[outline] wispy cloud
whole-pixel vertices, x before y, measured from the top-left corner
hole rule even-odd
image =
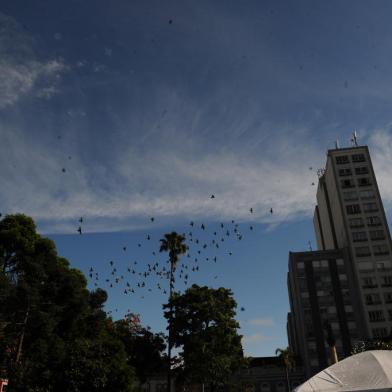
[[[1,202],[6,212],[24,212],[45,223],[47,229],[59,230],[67,231],[67,221],[70,232],[74,230],[74,224],[69,223],[79,216],[88,216],[91,224],[90,231],[107,231],[134,227],[138,220],[150,216],[181,219],[190,217],[211,220],[218,219],[261,222],[274,224],[311,214],[315,188],[310,185],[316,175],[309,171],[301,147],[296,146],[281,152],[278,161],[263,157],[246,160],[227,152],[188,157],[166,148],[162,151],[154,149],[145,152],[125,151],[116,161],[86,165],[78,154],[68,161],[56,145],[27,138],[16,130],[0,129],[4,143],[0,147],[1,176],[6,186],[0,197]],[[307,158],[315,155],[315,151],[307,150]],[[268,212],[272,206],[275,213]],[[64,165],[67,172],[61,172]],[[214,193],[215,199],[209,198]]]
[[[260,333],[254,333],[256,334],[252,334],[243,336],[242,341],[243,344],[245,345],[256,344],[262,342],[268,341],[273,339],[272,337],[264,335]]]
[[[255,318],[257,319],[252,319],[247,321],[246,323],[249,325],[254,326],[260,326],[258,327],[264,326],[268,327],[270,326],[274,326],[275,324],[273,319],[271,318]]]
[[[41,98],[49,98],[57,92],[57,85],[61,74],[68,68],[61,59],[39,60],[34,52],[33,40],[26,34],[17,22],[13,19],[0,13],[0,23],[2,27],[0,31],[0,108],[4,108],[13,104],[18,101],[21,97],[31,94]]]

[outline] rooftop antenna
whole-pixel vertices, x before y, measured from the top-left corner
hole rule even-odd
[[[353,135],[352,140],[354,144],[354,146],[356,146],[357,148],[358,144],[358,140],[357,142],[358,136],[356,131],[354,131],[352,135]]]
[[[312,251],[311,241],[310,240],[308,241],[309,251]]]
[[[337,139],[335,142],[335,149],[339,149],[340,148],[339,144],[339,140]]]

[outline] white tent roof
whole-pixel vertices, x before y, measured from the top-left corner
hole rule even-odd
[[[373,350],[360,353],[349,357],[325,369],[311,378],[299,387],[295,389],[295,392],[329,392],[364,391],[368,392],[375,391],[392,392],[392,351],[380,350]]]

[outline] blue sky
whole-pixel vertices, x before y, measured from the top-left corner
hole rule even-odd
[[[189,233],[189,221],[195,221],[194,235],[209,246],[201,251],[206,258],[218,257],[217,263],[200,261],[200,270],[190,274],[189,283],[231,287],[238,302],[246,310],[237,312],[247,355],[272,355],[277,347],[286,345],[285,320],[288,307],[286,280],[288,251],[307,250],[309,239],[315,247],[311,219],[315,202],[316,169],[325,164],[325,153],[339,138],[341,146],[348,146],[351,132],[357,130],[361,143],[369,145],[389,220],[392,201],[392,134],[392,76],[390,69],[392,48],[391,3],[387,1],[278,1],[145,1],[113,0],[53,1],[2,0],[0,7],[0,209],[1,213],[23,212],[35,218],[40,232],[55,239],[60,254],[87,274],[91,266],[99,272],[100,283],[109,293],[108,309],[119,309],[113,316],[118,318],[128,309],[141,314],[142,320],[157,331],[165,329],[161,306],[165,298],[160,290],[147,291],[158,283],[152,278],[144,290],[133,296],[123,294],[125,279],[112,289],[104,279],[112,279],[110,259],[126,277],[127,266],[136,260],[140,272],[153,258],[163,234],[174,230]],[[219,249],[213,249],[211,242],[221,222],[231,231]],[[82,237],[76,233],[79,216],[84,216]],[[136,285],[136,277],[128,276],[129,284]],[[234,228],[244,236],[239,240]],[[154,257],[164,263],[164,255]],[[198,248],[190,242],[194,254]]]

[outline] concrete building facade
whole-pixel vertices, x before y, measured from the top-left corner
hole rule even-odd
[[[368,148],[364,145],[347,148],[339,148],[328,151],[325,169],[319,171],[317,199],[313,220],[318,250],[313,252],[290,253],[289,264],[288,284],[291,312],[288,318],[288,330],[290,346],[302,356],[308,376],[328,365],[328,356],[322,347],[326,344],[322,326],[325,318],[330,322],[335,335],[338,354],[341,358],[350,354],[351,347],[356,341],[382,338],[392,335],[392,272],[391,239],[384,209],[380,195]],[[315,332],[315,336],[311,338],[308,332],[310,326]],[[306,319],[307,306],[312,314]],[[333,317],[329,309],[337,309]]]

